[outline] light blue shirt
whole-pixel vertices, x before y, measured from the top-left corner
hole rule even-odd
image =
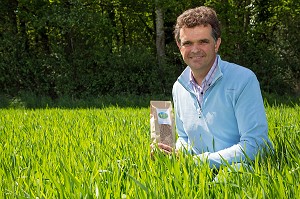
[[[185,150],[194,154],[202,161],[208,160],[212,167],[218,167],[226,161],[230,164],[244,161],[246,157],[253,160],[257,154],[265,148],[272,147],[271,143],[268,137],[268,128],[265,111],[260,89],[259,83],[255,75],[251,70],[235,64],[224,61],[218,56],[218,62],[215,75],[211,84],[203,96],[202,106],[200,106],[195,93],[190,84],[190,75],[191,71],[190,66],[186,68],[174,84],[172,93],[175,113],[176,127],[178,138],[176,145],[177,150]]]

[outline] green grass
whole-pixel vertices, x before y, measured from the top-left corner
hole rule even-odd
[[[270,136],[275,148],[275,153],[269,155],[260,162],[254,161],[252,171],[242,167],[237,171],[225,166],[218,171],[218,181],[214,180],[216,171],[209,169],[207,164],[195,165],[191,156],[168,157],[159,153],[155,154],[154,161],[150,157],[150,150],[149,107],[141,107],[127,106],[122,107],[113,105],[100,108],[77,108],[71,109],[55,108],[33,109],[16,107],[0,109],[0,198],[297,198],[300,194],[300,149],[299,145],[300,135],[300,106],[295,103],[293,107],[284,105],[266,106]]]

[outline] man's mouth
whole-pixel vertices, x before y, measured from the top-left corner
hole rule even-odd
[[[192,56],[189,58],[194,59],[201,59],[205,56],[198,55],[196,56]]]
[[[201,58],[206,57],[202,54],[193,54],[189,57],[192,59],[203,59]]]

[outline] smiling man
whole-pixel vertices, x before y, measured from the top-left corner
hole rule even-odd
[[[220,25],[214,10],[203,6],[192,9],[186,11],[178,17],[174,32],[176,42],[187,67],[178,78],[173,87],[173,98],[176,121],[176,128],[178,135],[178,139],[176,143],[176,150],[191,153],[197,161],[208,161],[211,167],[218,167],[223,164],[241,163],[248,159],[253,160],[257,154],[264,152],[264,149],[273,148],[268,136],[268,128],[263,101],[258,80],[252,71],[236,64],[223,61],[218,54],[218,52],[221,42],[221,34]],[[158,147],[168,154],[174,150],[170,147],[159,143]]]

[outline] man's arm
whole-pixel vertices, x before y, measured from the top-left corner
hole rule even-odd
[[[208,161],[211,167],[215,166],[218,167],[222,164],[226,164],[225,162],[229,163],[229,164],[241,162],[247,159],[254,160],[255,156],[261,151],[265,148],[271,147],[271,145],[267,134],[268,130],[266,116],[263,102],[258,81],[255,75],[253,75],[248,82],[237,98],[235,103],[234,110],[236,117],[240,136],[240,140],[237,144],[225,149],[215,152],[211,153],[207,152],[196,156],[195,158],[201,161]]]

